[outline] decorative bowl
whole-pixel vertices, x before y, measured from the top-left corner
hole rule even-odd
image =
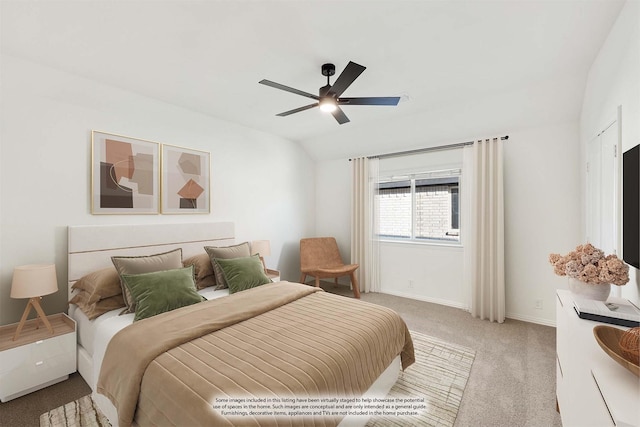
[[[617,328],[603,325],[598,325],[593,328],[593,332],[596,340],[605,353],[622,366],[633,373],[640,378],[640,366],[627,358],[621,348],[619,343],[621,338],[625,331]]]
[[[640,327],[636,327],[625,331],[620,340],[619,343],[621,350],[625,358],[635,364],[640,364]]]

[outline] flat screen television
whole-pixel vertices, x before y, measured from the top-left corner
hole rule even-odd
[[[624,152],[623,157],[623,162],[622,181],[623,186],[622,195],[622,208],[623,218],[622,222],[623,260],[628,264],[640,270],[640,143],[634,147]]]

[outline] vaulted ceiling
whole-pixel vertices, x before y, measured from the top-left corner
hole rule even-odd
[[[398,130],[429,116],[434,121],[452,108],[460,109],[499,94],[509,94],[510,110],[522,110],[519,115],[578,119],[587,72],[625,2],[621,0],[455,1],[346,1],[125,1],[5,1],[0,2],[2,52],[292,140],[301,143],[315,158],[329,158],[364,150],[354,142],[362,133],[385,135],[371,150],[385,150],[385,141]],[[314,109],[285,117],[275,117],[277,113],[308,104],[309,99],[258,84],[263,78],[314,93],[327,82],[320,72],[322,63],[335,63],[338,74],[350,60],[368,67],[343,96],[401,96],[398,107],[350,106],[343,107],[352,122],[339,126],[331,116]]]

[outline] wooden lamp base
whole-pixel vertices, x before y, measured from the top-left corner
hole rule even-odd
[[[21,318],[14,336],[13,341],[17,340],[18,337],[23,328],[32,307],[35,309],[38,315],[37,319],[41,319],[44,324],[47,328],[49,332],[53,335],[54,331],[52,326],[48,320],[40,304],[41,297],[33,297],[29,299],[29,300]],[[35,324],[39,327],[38,323]]]

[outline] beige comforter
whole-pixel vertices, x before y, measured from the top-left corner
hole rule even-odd
[[[323,292],[313,287],[287,282],[280,282],[266,285],[226,297],[197,304],[137,322],[116,334],[108,345],[98,382],[97,391],[107,396],[118,410],[119,426],[139,425],[214,426],[249,425],[271,426],[292,425],[327,426],[337,425],[342,417],[311,417],[307,418],[234,416],[226,416],[211,407],[218,398],[263,397],[361,396],[397,355],[401,355],[403,369],[413,363],[413,345],[405,323],[394,311],[376,305]]]

